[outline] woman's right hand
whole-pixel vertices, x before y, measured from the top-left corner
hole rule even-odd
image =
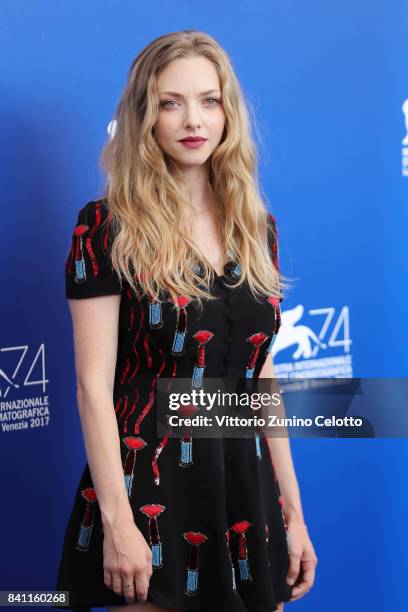
[[[124,517],[116,519],[113,523],[103,525],[104,537],[103,548],[104,582],[107,587],[113,589],[115,593],[126,598],[127,603],[140,603],[146,601],[150,578],[152,574],[152,552],[143,535],[134,522],[132,514],[127,512]]]

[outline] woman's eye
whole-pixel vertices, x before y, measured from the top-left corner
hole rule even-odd
[[[175,102],[175,100],[169,100],[161,102],[161,106],[166,106],[170,103]],[[170,106],[173,106],[171,103]]]
[[[174,100],[166,100],[161,102],[161,106],[164,107],[174,107],[176,103],[176,101]],[[215,98],[208,98],[207,97],[206,102],[208,102],[212,101],[214,103],[209,105],[211,106],[214,106],[219,103],[220,103],[220,100]]]

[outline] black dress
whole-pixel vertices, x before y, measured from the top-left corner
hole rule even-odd
[[[77,299],[121,293],[118,349],[113,400],[121,443],[121,454],[125,482],[135,522],[152,549],[153,572],[149,584],[148,599],[166,608],[230,612],[273,612],[278,602],[290,600],[292,587],[285,582],[289,561],[286,525],[279,487],[265,438],[196,438],[193,444],[179,438],[156,437],[154,391],[159,377],[203,377],[236,377],[258,377],[280,326],[280,302],[272,297],[256,302],[246,285],[233,290],[224,286],[240,274],[240,263],[231,259],[224,268],[224,275],[215,277],[213,291],[220,300],[206,301],[203,314],[193,301],[180,297],[176,308],[167,300],[152,302],[145,296],[135,295],[126,285],[121,289],[109,255],[112,237],[110,213],[105,200],[90,202],[80,210],[66,264],[66,298]],[[94,607],[126,604],[126,600],[103,583],[103,534],[100,511],[89,468],[86,462],[76,493],[66,529],[56,589],[70,592],[70,606],[53,606],[86,611]],[[268,215],[271,265],[279,266],[275,218]]]

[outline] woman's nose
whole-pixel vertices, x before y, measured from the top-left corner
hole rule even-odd
[[[195,125],[199,124],[201,120],[200,117],[200,112],[196,104],[192,104],[190,105],[186,105],[184,119],[187,125]]]

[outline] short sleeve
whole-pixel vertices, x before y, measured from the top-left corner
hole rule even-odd
[[[73,230],[70,250],[65,265],[65,276],[66,298],[73,299],[80,299],[108,295],[121,294],[121,287],[119,277],[113,267],[110,256],[110,249],[113,241],[112,222],[112,217],[105,200],[92,201],[87,204],[79,211],[76,225]]]

